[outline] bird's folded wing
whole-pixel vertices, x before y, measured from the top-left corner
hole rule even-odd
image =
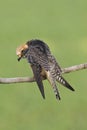
[[[47,52],[42,49],[41,46],[37,45],[39,46],[33,46],[35,47],[31,46],[29,48],[29,54],[33,59],[35,63],[37,63],[43,68],[47,71],[50,69],[49,62],[47,54]]]
[[[44,88],[41,75],[40,74],[40,66],[32,65],[31,64],[32,71],[33,69],[34,76],[40,91],[44,99],[45,99]]]

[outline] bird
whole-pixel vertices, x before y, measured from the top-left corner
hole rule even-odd
[[[60,94],[58,88],[56,84],[56,81],[65,87],[71,90],[71,91],[75,91],[73,87],[66,81],[62,75],[62,70],[59,64],[51,52],[49,47],[46,43],[41,40],[37,39],[33,39],[31,40],[30,40],[26,42],[18,47],[17,46],[16,53],[17,57],[18,55],[18,61],[19,61],[23,58],[27,59],[27,60],[30,65],[36,82],[43,98],[44,99],[45,99],[45,95],[43,81],[44,78],[48,80],[52,87],[55,95],[56,99],[60,100],[61,99]]]

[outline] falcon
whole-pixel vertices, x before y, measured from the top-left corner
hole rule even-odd
[[[45,97],[43,81],[44,78],[48,80],[52,87],[55,95],[57,97],[55,98],[59,100],[61,99],[60,96],[58,88],[56,84],[56,81],[63,85],[65,87],[73,91],[75,91],[72,87],[62,76],[62,72],[61,68],[53,55],[52,55],[50,50],[47,44],[44,42],[40,40],[36,39],[28,41],[25,44],[21,45],[16,49],[16,53],[18,57],[18,61],[19,61],[23,58],[26,58],[32,69],[34,76],[35,79],[40,91],[43,98],[45,99]]]

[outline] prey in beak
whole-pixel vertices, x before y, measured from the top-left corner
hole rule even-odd
[[[22,44],[24,45],[20,45],[16,50],[16,54],[18,57],[18,59],[16,60],[20,61],[21,59],[27,57],[25,56],[28,50],[28,45],[26,44]]]

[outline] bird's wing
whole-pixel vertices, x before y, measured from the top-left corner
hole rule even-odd
[[[29,49],[29,54],[28,59],[30,63],[33,62],[37,63],[38,64],[47,71],[50,69],[49,62],[47,54],[46,49],[45,50],[39,45],[35,46],[37,45],[33,46],[30,46]],[[34,59],[31,61],[29,60]]]
[[[60,65],[59,65],[54,56],[50,54],[48,57],[49,61],[49,65],[51,66],[51,69],[52,67],[55,72],[53,73],[60,73],[61,75],[62,71]]]
[[[45,99],[44,88],[41,75],[40,74],[40,70],[41,72],[40,67],[41,66],[31,65],[32,71],[33,69],[34,76],[40,91],[44,99]]]

